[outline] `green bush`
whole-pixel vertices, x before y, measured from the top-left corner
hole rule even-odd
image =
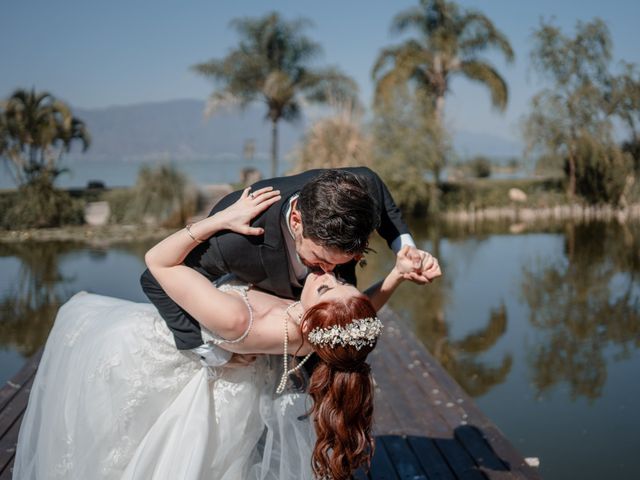
[[[624,152],[615,145],[605,145],[585,137],[578,145],[576,168],[576,192],[590,204],[609,204],[618,205],[627,184],[627,179],[633,172],[633,160],[631,155]]]
[[[109,202],[110,212],[109,222],[115,224],[120,224],[139,223],[140,219],[137,213],[133,211],[131,207],[133,204],[135,196],[135,192],[133,188],[111,189],[103,195],[102,200]]]
[[[492,167],[491,162],[487,157],[481,156],[476,156],[470,161],[468,165],[471,172],[474,177],[479,178],[487,178],[491,176],[492,171]]]
[[[197,190],[188,183],[187,178],[172,165],[161,165],[157,167],[143,166],[139,172],[136,184],[132,189],[113,190],[104,195],[104,199],[109,202],[111,211],[110,221],[114,223],[135,224],[143,223],[171,227],[181,226],[197,212]]]
[[[36,180],[19,188],[17,192],[3,196],[0,206],[5,213],[2,217],[1,227],[5,229],[16,229],[54,227],[65,225],[75,225],[83,223],[83,202],[72,198],[66,191],[57,189],[48,181]]]
[[[636,174],[640,174],[640,140],[631,141],[623,142],[622,149],[623,151],[630,154],[633,158],[634,170]]]

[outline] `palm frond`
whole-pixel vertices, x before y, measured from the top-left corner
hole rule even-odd
[[[402,33],[410,29],[415,29],[419,32],[423,32],[425,27],[426,22],[424,8],[416,6],[407,9],[395,15],[391,22],[390,32],[395,34]]]
[[[461,61],[460,71],[469,79],[483,84],[490,92],[493,106],[502,111],[505,109],[508,101],[508,87],[505,80],[500,75],[491,64],[480,61]]]
[[[462,54],[468,56],[472,56],[483,50],[490,48],[496,48],[503,54],[508,62],[512,62],[514,58],[514,52],[506,36],[496,28],[489,18],[479,12],[473,10],[468,12],[461,18],[462,29],[462,33],[459,44],[459,49]]]

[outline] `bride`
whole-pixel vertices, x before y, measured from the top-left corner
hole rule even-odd
[[[200,321],[208,343],[238,354],[272,353],[235,366],[209,368],[194,352],[177,350],[171,333],[153,305],[80,292],[60,308],[45,348],[20,430],[13,479],[275,479],[348,478],[356,468],[368,462],[372,451],[373,386],[366,359],[383,327],[375,314],[414,266],[403,249],[398,254],[396,264],[384,280],[363,293],[330,274],[309,274],[299,302],[282,299],[231,280],[214,285],[197,272],[181,263],[198,241],[226,229],[249,235],[262,235],[263,230],[250,227],[250,220],[280,199],[279,192],[266,187],[251,194],[246,189],[238,201],[226,209],[173,234],[148,251],[145,258],[150,271],[174,301]],[[317,363],[309,379],[300,368],[315,352]],[[436,261],[429,272],[433,278],[440,272]],[[305,358],[291,366],[291,354]]]

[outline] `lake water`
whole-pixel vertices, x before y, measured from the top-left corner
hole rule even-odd
[[[525,456],[539,457],[544,479],[634,479],[640,471],[640,416],[635,409],[640,391],[640,225],[564,225],[512,234],[508,227],[483,230],[414,224],[412,228],[418,245],[440,257],[445,275],[430,286],[403,285],[391,300],[391,307],[410,323],[423,343]],[[22,365],[25,357],[38,350],[46,339],[57,307],[80,289],[144,302],[138,281],[147,244],[114,245],[107,249],[67,243],[0,244],[0,382],[10,378]],[[358,275],[364,287],[392,266],[393,258],[377,238],[367,266]]]
[[[233,183],[240,181],[242,168],[254,168],[262,172],[263,176],[268,176],[271,170],[270,159],[264,158],[256,158],[252,160],[246,160],[236,155],[219,155],[212,159],[202,160],[169,161],[161,158],[144,162],[136,161],[125,161],[117,159],[94,160],[90,161],[80,158],[65,158],[62,166],[69,169],[68,173],[61,174],[56,180],[56,186],[63,188],[78,188],[85,187],[89,181],[97,180],[101,181],[108,187],[127,187],[135,184],[139,169],[143,165],[156,165],[166,163],[172,163],[195,184],[201,185],[206,184]],[[0,169],[0,189],[15,188],[12,178],[4,165]],[[279,172],[283,173],[292,167],[286,159],[279,162]]]

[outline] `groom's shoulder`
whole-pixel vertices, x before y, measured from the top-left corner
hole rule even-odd
[[[265,187],[271,186],[275,189],[279,189],[284,195],[296,193],[298,191],[307,183],[325,171],[327,169],[312,169],[296,174],[278,177],[275,177],[261,180],[253,184],[251,187],[254,190]]]

